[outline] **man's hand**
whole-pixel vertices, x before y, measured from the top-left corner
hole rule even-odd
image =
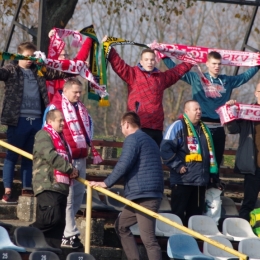
[[[90,181],[89,184],[91,187],[98,187],[107,188],[106,184],[104,182],[100,182]]]
[[[186,172],[187,171],[187,167],[183,166],[182,168],[181,166],[180,173],[181,174],[182,174]]]
[[[235,103],[238,101],[234,100],[230,100],[225,103],[225,104],[230,106],[235,105]]]
[[[75,168],[73,168],[73,171],[69,176],[70,179],[74,179],[78,177],[79,177],[79,173],[77,169]]]
[[[103,42],[107,41],[108,36],[106,35],[105,35],[102,40],[101,42],[103,43]]]
[[[51,29],[48,35],[48,36],[50,39],[53,35],[54,37],[55,31],[53,28],[52,31]]]

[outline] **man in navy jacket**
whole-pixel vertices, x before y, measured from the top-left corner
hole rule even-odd
[[[140,129],[140,118],[135,112],[128,112],[123,115],[121,122],[121,126],[122,132],[126,138],[123,146],[122,153],[118,162],[110,175],[102,182],[90,182],[90,185],[95,187],[99,186],[105,188],[113,186],[121,177],[124,177],[124,190],[126,198],[157,213],[159,208],[163,194],[164,183],[162,167],[159,150],[158,146],[154,140]],[[128,259],[141,259],[135,241],[134,237],[129,227],[138,223],[141,238],[146,248],[149,260],[162,260],[161,249],[157,241],[155,234],[155,218],[149,216],[129,206],[125,206],[115,223],[115,229],[121,241],[124,250]]]

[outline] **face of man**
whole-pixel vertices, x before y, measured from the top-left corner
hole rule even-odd
[[[260,104],[260,83],[258,83],[256,87],[255,94],[255,95],[257,99],[257,104]]]
[[[75,103],[79,101],[82,91],[82,86],[76,85],[78,84],[74,84],[70,87],[67,87],[63,89],[63,93],[71,103]]]
[[[201,118],[201,109],[199,103],[195,102],[191,102],[187,104],[186,103],[185,112],[186,114],[190,120],[192,124],[197,125]]]
[[[154,70],[155,64],[155,56],[154,54],[149,52],[144,52],[146,53],[143,53],[141,58],[140,63],[145,70],[149,72]]]
[[[63,60],[68,59],[69,55],[67,54],[65,50],[62,50],[58,58],[58,60]]]
[[[60,111],[56,111],[55,113],[55,117],[54,121],[50,120],[47,123],[52,126],[52,127],[56,132],[61,133],[63,131],[64,123],[64,118],[61,112]]]
[[[122,133],[125,137],[129,134],[127,132],[128,126],[128,125],[127,121],[121,121],[121,126],[120,124]]]
[[[206,65],[208,69],[209,74],[214,77],[216,78],[219,74],[221,66],[221,60],[220,60],[213,58],[209,58],[207,62],[206,61]]]
[[[33,62],[29,60],[20,60],[19,59],[18,64],[21,68],[28,69],[29,69]],[[34,55],[34,50],[27,49],[29,50],[25,50],[21,53],[20,54],[24,56],[30,56]]]

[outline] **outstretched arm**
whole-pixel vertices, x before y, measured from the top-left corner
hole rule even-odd
[[[84,42],[81,48],[74,59],[75,60],[77,60],[86,61],[89,55],[91,49],[92,43],[93,42],[92,38],[88,37],[87,37]]]

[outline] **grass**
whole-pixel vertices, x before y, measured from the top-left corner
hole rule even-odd
[[[223,158],[224,156],[223,161],[223,165],[230,168],[234,168],[235,160],[235,156],[233,155],[224,155]]]

